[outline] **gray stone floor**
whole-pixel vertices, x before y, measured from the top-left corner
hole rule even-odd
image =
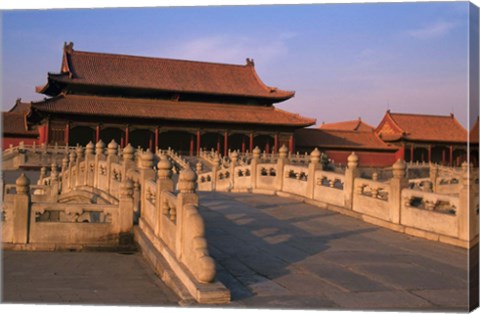
[[[217,261],[218,277],[232,292],[232,303],[225,307],[251,308],[316,309],[354,309],[466,311],[468,302],[467,250],[412,237],[391,231],[290,199],[261,195],[222,193],[200,193],[201,213],[205,220],[210,252]],[[3,255],[3,302],[11,303],[84,304],[178,306],[179,299],[158,279],[139,253],[125,255],[113,252],[25,252],[5,251]]]
[[[468,305],[467,250],[416,238],[377,227],[373,225],[293,200],[274,196],[224,193],[201,193],[201,212],[206,221],[207,236],[211,255],[216,259],[218,267],[218,277],[232,292],[232,302],[230,306],[255,308],[374,309],[395,310],[445,310],[466,311]]]
[[[179,299],[153,272],[140,253],[124,254],[113,252],[36,252],[2,251],[3,271],[2,303],[29,304],[73,304],[108,305],[163,306],[178,306]]]

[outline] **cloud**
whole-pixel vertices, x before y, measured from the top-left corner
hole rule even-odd
[[[417,29],[411,30],[407,33],[411,36],[418,39],[427,39],[443,37],[456,27],[458,23],[441,21],[442,22],[437,22]]]
[[[267,39],[263,38],[232,35],[212,35],[193,39],[179,43],[173,43],[169,46],[173,48],[159,47],[160,55],[157,51],[156,55],[181,59],[216,62],[240,64],[244,63],[246,58],[253,58],[264,65],[273,63],[286,56],[289,50],[287,42],[297,35],[293,33],[287,32],[278,34]]]

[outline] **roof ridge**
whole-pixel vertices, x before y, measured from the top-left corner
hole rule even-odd
[[[390,115],[397,115],[412,116],[429,117],[449,118],[452,118],[452,116],[451,114],[447,115],[442,115],[428,114],[424,114],[406,113],[394,113],[390,112]]]
[[[239,64],[226,63],[206,61],[192,60],[181,59],[171,58],[160,57],[146,56],[133,55],[101,52],[94,52],[74,50],[70,53],[75,54],[97,55],[101,55],[106,57],[123,58],[127,59],[158,60],[163,60],[177,62],[193,63],[202,64],[207,64],[225,66],[229,66],[242,68],[246,68],[250,67],[249,65]]]

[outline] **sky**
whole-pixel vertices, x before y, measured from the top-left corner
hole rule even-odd
[[[35,93],[35,87],[46,83],[48,72],[59,73],[64,42],[73,42],[76,50],[240,64],[245,64],[245,58],[254,58],[257,73],[267,85],[295,91],[295,97],[275,106],[317,120],[317,124],[357,119],[361,117],[364,122],[377,126],[388,108],[393,112],[447,115],[451,113],[467,128],[468,72],[468,2],[442,2],[408,3],[395,3],[236,6],[90,9],[23,10],[1,12],[2,26],[2,110],[10,109],[18,97],[25,101],[40,100],[47,96]]]

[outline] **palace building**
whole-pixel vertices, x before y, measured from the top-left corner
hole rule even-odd
[[[399,158],[398,147],[386,143],[381,140],[374,131],[374,127],[367,124],[360,119],[356,120],[346,121],[331,123],[322,123],[319,128],[298,129],[295,134],[296,149],[301,152],[310,152],[316,147],[327,155],[334,163],[346,165],[348,157],[352,152],[356,153],[359,159],[359,166],[368,166],[383,167],[390,166]]]
[[[437,115],[428,115],[397,113],[393,113],[388,110],[380,123],[375,130],[376,133],[384,142],[389,143],[398,147],[404,160],[408,162],[410,161],[431,162],[453,166],[460,166],[462,162],[467,160],[467,152],[468,132],[456,119],[453,114],[445,116]]]
[[[51,97],[41,101],[31,103],[27,118],[30,129],[38,129],[40,143],[77,145],[101,140],[107,143],[113,139],[123,146],[127,143],[152,149],[156,147],[164,149],[170,147],[184,154],[195,155],[200,149],[215,150],[225,155],[229,149],[252,150],[256,145],[267,152],[276,151],[282,144],[294,150],[294,130],[315,124],[315,120],[275,108],[274,104],[290,99],[294,96],[294,92],[281,90],[264,84],[256,73],[253,60],[247,59],[246,65],[237,65],[111,54],[75,51],[72,43],[64,45],[60,73],[49,73],[46,85],[35,88],[37,92]]]

